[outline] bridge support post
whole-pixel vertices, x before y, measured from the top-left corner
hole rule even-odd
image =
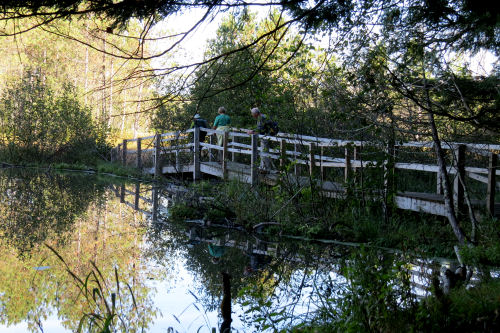
[[[309,171],[310,177],[314,177],[313,176],[315,165],[315,158],[314,151],[315,145],[314,143],[310,143],[309,148]]]
[[[486,201],[487,210],[492,217],[495,212],[495,204],[496,178],[496,171],[498,164],[498,154],[491,152],[489,154],[488,176],[487,193],[487,203]]]
[[[251,137],[251,184],[254,185],[258,183],[258,162],[259,158],[258,143],[258,134],[252,134]]]
[[[360,151],[360,147],[359,147],[355,145],[353,148],[353,160],[356,161],[359,159]],[[357,169],[355,166],[352,170],[355,175],[357,175],[358,170]]]
[[[209,158],[209,162],[212,162],[213,158],[212,153],[212,149],[210,146],[208,149]],[[212,145],[213,145],[213,137],[214,137],[213,135],[209,135],[209,144]]]
[[[344,177],[344,181],[347,183],[351,178],[352,173],[351,154],[349,147],[346,146],[345,149],[345,164]]]
[[[134,209],[137,210],[139,209],[140,190],[140,184],[138,181],[135,186],[135,192],[134,205]]]
[[[280,142],[280,166],[282,169],[285,165],[286,159],[286,143],[285,139],[281,139]]]
[[[294,172],[296,176],[299,176],[300,174],[300,167],[299,163],[295,163],[294,168]],[[300,156],[297,156],[298,151],[299,153],[298,144],[294,144],[294,156],[295,160],[298,160]]]
[[[389,219],[392,213],[392,209],[394,208],[394,202],[388,200],[393,197],[390,195],[395,192],[394,176],[395,168],[394,169],[395,161],[395,148],[394,141],[391,140],[387,145],[385,149],[385,154],[386,156],[383,165],[384,187],[383,191],[384,193],[383,202],[384,200],[384,214],[386,221]]]
[[[199,139],[200,135],[200,128],[195,126],[194,130],[193,149],[194,153],[193,158],[193,180],[198,180],[201,178],[200,165],[200,143]]]
[[[228,170],[227,166],[228,156],[228,150],[229,136],[229,132],[225,131],[224,130],[223,141],[222,160],[222,166],[223,178],[225,181],[228,177]]]
[[[137,153],[136,166],[139,171],[142,171],[143,166],[142,163],[142,138],[138,138],[137,141]]]
[[[456,171],[454,182],[453,199],[456,211],[458,215],[463,215],[465,211],[464,198],[464,188],[460,180],[465,181],[465,157],[466,145],[459,145],[453,150],[454,158],[454,164]]]
[[[116,152],[115,150],[116,156],[115,154],[116,159],[115,160],[119,162],[120,160],[121,162],[121,145],[123,144],[118,144],[116,148]]]
[[[160,133],[155,135],[154,148],[154,177],[157,178],[160,176],[161,172],[160,158],[161,146],[161,137]]]
[[[125,185],[121,185],[120,190],[120,203],[124,203],[125,201]]]
[[[122,159],[122,165],[124,165],[125,167],[127,160],[127,141],[125,138],[123,141]]]

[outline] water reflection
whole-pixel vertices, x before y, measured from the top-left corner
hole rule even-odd
[[[102,201],[106,185],[87,181],[86,177],[70,177],[54,174],[43,174],[25,170],[3,170],[0,180],[0,212],[5,222],[0,225],[0,231],[3,235],[3,239],[20,252],[29,252],[32,247],[42,243],[49,238],[56,239],[60,243],[65,243],[66,232],[72,228],[76,217],[86,212],[90,204]]]
[[[166,272],[147,270],[141,258],[140,246],[143,234],[140,226],[146,221],[134,211],[125,211],[119,201],[109,200],[108,182],[103,182],[93,177],[82,175],[39,174],[17,170],[7,171],[0,176],[1,210],[4,218],[0,231],[0,248],[3,255],[0,261],[0,323],[6,326],[2,331],[11,326],[14,331],[40,331],[56,319],[59,323],[53,331],[76,331],[84,314],[94,313],[96,309],[84,299],[75,282],[76,277],[83,279],[98,266],[103,287],[111,290],[116,285],[116,268],[122,288],[117,308],[131,333],[148,327],[156,312],[152,299],[152,291],[147,285],[147,278],[164,279]],[[66,262],[68,268],[46,247],[44,243],[50,244]],[[127,284],[133,291],[137,307],[132,306],[133,302],[126,292]],[[88,284],[93,286],[95,278],[90,276]],[[96,332],[97,327],[86,326]]]
[[[58,328],[50,331],[75,331],[84,316],[95,313],[105,315],[108,310],[86,300],[75,282],[75,276],[83,280],[90,274],[90,292],[99,287],[106,291],[103,296],[110,305],[112,297],[116,297],[116,309],[120,319],[114,320],[115,330],[129,332],[148,331],[211,332],[214,327],[223,332],[231,326],[231,332],[276,331],[303,324],[329,324],[352,322],[351,330],[373,330],[378,320],[396,308],[411,308],[418,298],[428,294],[427,287],[435,266],[429,262],[400,253],[333,243],[329,244],[305,242],[294,239],[274,239],[229,228],[206,227],[202,221],[174,223],[168,219],[168,208],[176,202],[201,200],[180,186],[171,185],[159,187],[136,183],[117,184],[91,176],[79,175],[58,175],[8,171],[0,174],[1,209],[4,221],[0,228],[0,247],[3,254],[0,264],[0,321],[2,330],[22,324],[31,331],[40,331],[51,320],[58,321]],[[64,260],[66,265],[43,244],[51,245]],[[84,323],[87,331],[98,331],[87,319]]]

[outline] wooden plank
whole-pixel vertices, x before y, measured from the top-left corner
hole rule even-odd
[[[163,174],[169,174],[186,173],[190,173],[194,172],[194,167],[193,163],[188,165],[178,165],[180,166],[172,165],[162,166],[160,172]]]
[[[482,183],[487,184],[488,184],[488,177],[486,177],[473,173],[467,173],[467,176]]]
[[[395,203],[398,208],[406,210],[410,210],[418,212],[423,212],[441,216],[446,216],[446,212],[445,210],[444,203],[439,202],[435,202],[407,196],[402,196],[398,194],[395,197]]]
[[[418,171],[435,172],[437,173],[439,171],[439,167],[436,165],[431,165],[415,163],[405,163],[397,162],[399,163],[395,163],[394,167],[397,169],[401,169]]]

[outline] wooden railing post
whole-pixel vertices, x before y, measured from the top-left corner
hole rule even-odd
[[[212,153],[212,149],[210,146],[208,149],[209,158],[209,162],[212,162],[213,158]],[[209,144],[212,145],[213,143],[213,135],[209,135]]]
[[[294,172],[296,176],[299,176],[300,174],[300,167],[299,163],[295,163],[294,168]],[[298,160],[300,156],[297,156],[298,150],[298,144],[294,144],[294,157],[297,161]]]
[[[251,137],[251,184],[254,185],[258,183],[258,162],[259,158],[258,143],[258,139],[259,135],[257,134],[252,134]]]
[[[123,141],[122,159],[122,165],[124,165],[125,167],[127,160],[127,141],[125,138]]]
[[[181,172],[181,168],[180,155],[180,150],[178,147],[175,152],[175,168],[177,173]]]
[[[313,177],[314,170],[315,164],[315,158],[314,151],[315,145],[314,143],[310,143],[309,146],[309,171],[310,177]]]
[[[143,166],[142,163],[142,140],[143,139],[139,138],[137,140],[137,154],[136,165],[138,170],[141,171],[142,171]]]
[[[351,179],[352,169],[351,159],[351,155],[349,147],[346,146],[345,149],[345,165],[344,176],[344,180],[346,183]]]
[[[392,214],[393,204],[389,199],[391,198],[391,193],[395,193],[394,182],[394,174],[395,152],[395,148],[394,141],[391,140],[386,146],[385,151],[385,157],[383,165],[384,189],[383,187],[384,199],[383,197],[384,203],[383,208],[384,212],[384,216],[387,221]]]
[[[463,214],[465,209],[464,200],[464,189],[460,180],[465,181],[465,157],[466,145],[459,145],[453,150],[454,158],[454,163],[456,171],[456,175],[454,179],[454,184],[453,199],[455,207],[457,214]]]
[[[125,201],[125,185],[121,185],[120,190],[120,203],[124,203]]]
[[[160,155],[161,153],[161,137],[160,133],[155,135],[154,148],[154,177],[157,178],[161,175]]]
[[[280,142],[280,166],[282,169],[285,165],[286,161],[286,141],[285,139],[281,139]]]
[[[354,161],[357,161],[359,156],[360,151],[359,150],[358,146],[354,145],[353,150],[353,157],[352,157]],[[357,174],[357,169],[355,166],[352,170],[354,174]]]
[[[496,171],[498,164],[498,156],[496,153],[490,152],[489,157],[488,173],[487,196],[487,203],[486,201],[487,210],[492,217],[495,212],[496,176]]]
[[[223,137],[223,141],[222,160],[222,165],[223,177],[224,181],[226,178],[227,180],[228,172],[227,168],[228,154],[229,132],[225,131],[224,132]]]
[[[116,148],[116,161],[119,162],[121,161],[121,145],[123,144],[118,144]]]
[[[200,128],[195,126],[194,130],[193,149],[194,153],[193,158],[193,180],[197,180],[201,178],[200,165],[200,143],[199,139],[200,135]]]
[[[237,136],[234,136],[232,137],[232,141],[233,145],[232,143],[233,152],[231,154],[231,158],[232,162],[235,162],[236,158],[236,151],[235,153],[236,145],[235,147],[234,143],[237,143]]]

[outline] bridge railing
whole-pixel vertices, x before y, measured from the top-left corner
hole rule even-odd
[[[201,178],[201,164],[219,161],[223,179],[228,177],[229,162],[238,162],[250,166],[250,181],[255,184],[259,178],[259,160],[266,159],[271,161],[275,170],[291,163],[293,172],[298,176],[304,175],[317,177],[322,180],[331,179],[329,172],[337,169],[337,181],[349,182],[359,169],[377,167],[383,169],[384,178],[383,187],[389,187],[396,171],[400,173],[413,172],[431,174],[434,178],[435,194],[442,194],[441,176],[436,161],[433,142],[396,142],[390,145],[382,142],[374,142],[343,140],[278,132],[276,136],[249,134],[247,129],[234,128],[227,132],[204,128],[196,128],[183,131],[169,132],[146,137],[125,140],[112,151],[112,160],[119,160],[124,164],[131,165],[158,176],[164,172],[168,166],[176,172],[193,172],[193,179]],[[454,194],[457,207],[464,203],[464,184],[466,177],[482,185],[479,195],[485,201],[489,213],[494,214],[495,196],[500,185],[497,181],[500,170],[498,170],[498,155],[500,145],[448,142],[442,142],[443,149],[447,152],[448,170],[454,184]],[[206,132],[208,139],[203,142],[199,141],[200,131]],[[216,144],[215,134],[222,136],[222,146]],[[338,171],[343,171],[340,180]]]

